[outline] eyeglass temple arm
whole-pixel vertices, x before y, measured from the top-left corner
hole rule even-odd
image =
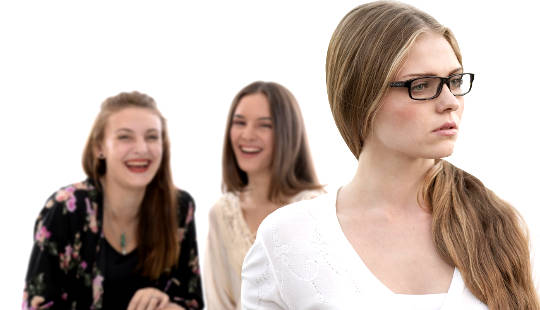
[[[388,85],[391,87],[403,87],[407,86],[407,82],[392,82]]]

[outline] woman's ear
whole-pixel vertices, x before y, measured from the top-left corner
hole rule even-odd
[[[102,150],[102,149],[101,145],[99,145],[94,148],[94,155],[99,159],[103,159],[104,161],[105,157],[105,156]]]

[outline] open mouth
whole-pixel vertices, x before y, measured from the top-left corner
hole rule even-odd
[[[254,155],[259,153],[262,152],[262,148],[258,147],[244,146],[240,146],[239,148],[242,153],[245,154],[250,155]]]
[[[139,173],[141,173],[147,171],[149,167],[151,162],[150,160],[137,159],[135,160],[129,160],[125,162],[126,167],[132,172]]]

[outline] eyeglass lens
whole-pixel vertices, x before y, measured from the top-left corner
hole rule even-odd
[[[418,99],[423,99],[430,98],[436,96],[438,92],[440,87],[442,88],[443,79],[438,77],[425,77],[427,78],[422,78],[412,81],[410,87],[410,93],[413,98]],[[466,94],[470,90],[471,86],[471,78],[469,74],[465,74],[463,75],[456,75],[450,77],[447,84],[452,94],[457,96]]]

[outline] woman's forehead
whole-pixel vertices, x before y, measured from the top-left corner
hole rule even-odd
[[[420,76],[447,76],[462,67],[452,47],[445,37],[439,34],[432,32],[427,32],[420,34],[412,45],[404,59],[403,63],[396,76],[400,80],[408,79]]]

